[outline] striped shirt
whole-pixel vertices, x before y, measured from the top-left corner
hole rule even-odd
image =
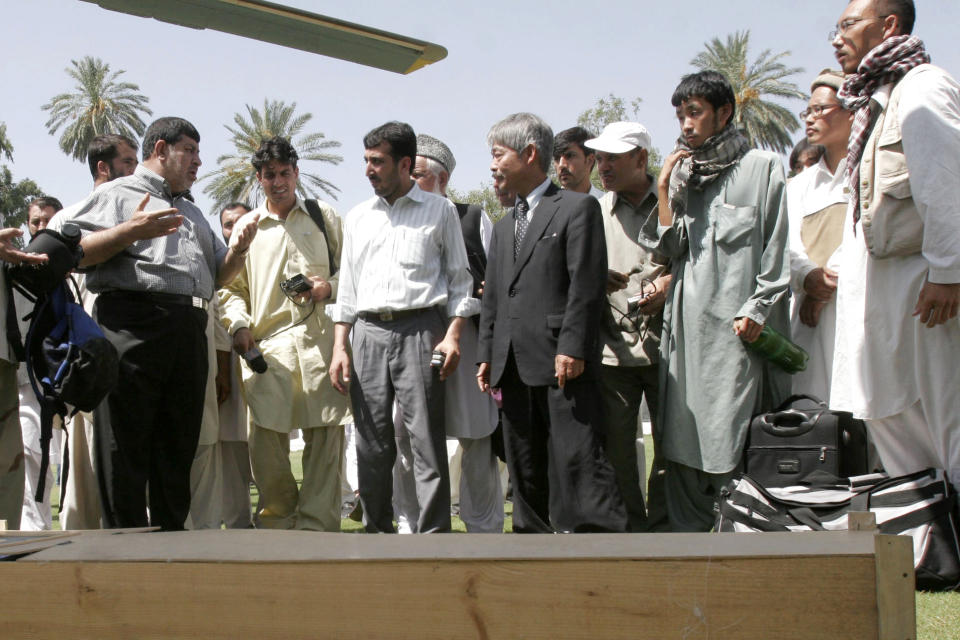
[[[72,216],[61,220],[76,222],[84,235],[109,228],[130,219],[145,194],[152,196],[146,207],[147,212],[175,207],[184,220],[175,233],[157,238],[136,241],[111,258],[97,265],[87,274],[87,287],[94,293],[119,290],[155,292],[193,296],[208,300],[213,296],[215,275],[227,252],[226,246],[213,231],[200,209],[181,194],[173,195],[167,182],[159,175],[141,164],[133,175],[116,179],[102,185],[72,211]]]
[[[337,305],[328,305],[327,313],[336,322],[353,324],[359,312],[401,311],[442,305],[447,316],[471,316],[479,313],[479,301],[471,296],[472,281],[456,208],[447,198],[424,192],[414,183],[409,192],[390,205],[382,197],[374,197],[353,208],[346,216]]]

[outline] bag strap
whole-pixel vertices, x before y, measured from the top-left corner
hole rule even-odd
[[[788,527],[781,523],[757,518],[753,518],[737,509],[732,503],[725,501],[720,501],[719,508],[721,527],[724,519],[742,524],[757,531],[766,532],[786,532],[790,531]],[[718,528],[719,532],[723,528]]]
[[[319,228],[323,234],[328,256],[328,263],[330,266],[330,278],[337,272],[338,268],[329,244],[329,238],[327,232],[325,223],[321,209],[317,200],[313,199],[306,199],[304,202],[307,212],[311,218]]]
[[[878,525],[879,532],[887,534],[898,534],[904,531],[924,525],[951,514],[955,508],[956,496],[952,494],[946,498],[917,509],[911,512],[890,520]]]
[[[827,405],[824,401],[817,397],[809,394],[793,394],[783,401],[779,406],[774,409],[774,412],[782,411],[788,408],[795,402],[799,400],[810,400],[814,402],[822,408],[826,409]]]

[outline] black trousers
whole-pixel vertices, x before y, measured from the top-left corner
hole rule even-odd
[[[98,297],[94,315],[109,341],[118,349],[120,361],[119,384],[94,412],[96,460],[104,524],[108,528],[158,526],[165,530],[182,530],[190,507],[190,471],[200,432],[208,367],[205,331],[206,312],[190,306],[148,301],[142,298],[114,293]],[[149,522],[146,509],[148,489],[150,511]]]
[[[520,533],[586,532],[621,532],[627,530],[627,516],[613,469],[602,449],[598,426],[602,416],[601,398],[596,378],[582,376],[567,382],[563,390],[556,386],[528,386],[520,379],[511,349],[501,382],[504,436],[508,467],[514,494],[513,531]]]

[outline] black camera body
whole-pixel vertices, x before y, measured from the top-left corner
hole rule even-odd
[[[302,274],[297,274],[291,278],[280,282],[280,286],[286,295],[292,297],[311,290],[312,288],[312,283]]]

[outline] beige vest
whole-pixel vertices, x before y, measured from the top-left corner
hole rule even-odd
[[[904,153],[898,112],[901,93],[904,84],[902,80],[894,86],[887,106],[880,114],[865,147],[860,166],[860,196],[861,218],[864,238],[872,257],[879,258],[916,254],[921,251],[923,239],[923,221],[913,201],[907,165]],[[909,71],[904,78],[932,69],[932,65],[924,64]]]

